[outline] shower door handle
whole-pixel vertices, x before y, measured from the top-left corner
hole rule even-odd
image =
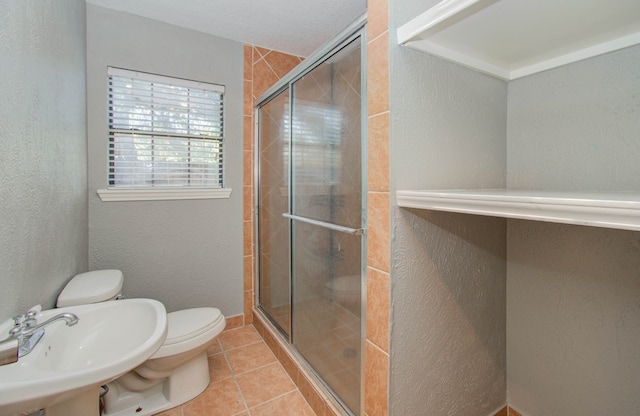
[[[283,213],[282,216],[286,218],[310,224],[319,226],[333,230],[343,232],[348,234],[357,235],[364,235],[366,229],[362,228],[356,228],[358,229],[338,225],[308,218],[295,215],[287,213]]]

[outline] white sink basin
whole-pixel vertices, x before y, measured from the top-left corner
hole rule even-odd
[[[116,378],[141,364],[157,351],[166,337],[167,325],[166,311],[162,303],[149,299],[127,299],[41,311],[37,318],[40,323],[60,313],[68,312],[77,315],[79,319],[75,326],[66,326],[63,321],[54,322],[45,328],[45,334],[36,347],[27,355],[20,358],[16,363],[0,366],[0,415],[8,415],[58,405],[90,392],[89,401],[95,393],[96,404],[98,387]],[[0,339],[11,329],[12,322],[7,321],[0,326]]]

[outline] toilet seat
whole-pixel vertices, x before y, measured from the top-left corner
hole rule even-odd
[[[152,359],[157,359],[184,352],[194,348],[199,345],[206,343],[214,339],[225,328],[225,319],[219,309],[210,307],[201,307],[171,312],[167,314],[167,336],[164,342],[157,352],[149,358]]]

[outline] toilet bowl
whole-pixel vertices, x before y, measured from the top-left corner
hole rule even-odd
[[[159,349],[145,363],[107,384],[108,390],[103,399],[104,408],[102,416],[118,416],[133,415],[148,416],[179,405],[192,399],[206,389],[210,380],[207,356],[207,348],[223,330],[226,324],[225,318],[217,308],[203,307],[167,313],[167,337]],[[122,297],[123,274],[118,270],[98,270],[77,275],[69,281],[58,297],[57,306],[61,307],[105,301],[113,301]]]
[[[327,298],[335,301],[343,307],[359,317],[360,313],[361,293],[361,277],[358,275],[346,275],[330,279],[326,284],[326,288]]]

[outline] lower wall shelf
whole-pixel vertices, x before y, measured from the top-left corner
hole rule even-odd
[[[605,193],[595,192],[532,191],[505,189],[487,189],[483,190],[426,190],[422,191],[402,190],[396,192],[399,207],[424,209],[511,218],[582,225],[640,231],[640,193],[632,192]]]

